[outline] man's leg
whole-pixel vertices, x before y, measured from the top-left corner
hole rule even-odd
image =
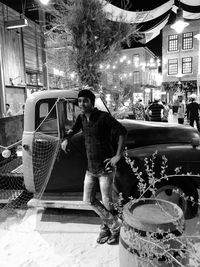
[[[200,129],[199,118],[197,118],[196,121],[197,130],[200,132]]]
[[[99,181],[102,198],[102,203],[103,201],[104,206],[110,214],[109,218],[106,222],[111,232],[111,235],[107,242],[109,244],[113,244],[118,243],[119,238],[119,234],[120,228],[121,225],[117,216],[113,214],[115,213],[112,197],[112,192],[113,178],[114,172],[112,173],[104,173],[99,177]]]
[[[194,127],[194,119],[190,119],[190,126]]]
[[[87,171],[85,176],[84,185],[83,201],[88,204],[92,206],[95,212],[99,215],[102,220],[101,230],[97,239],[97,242],[101,244],[106,243],[109,238],[111,234],[111,233],[105,221],[105,217],[109,217],[111,215],[110,214],[99,200],[96,199],[96,188],[98,180],[98,177],[94,175]]]

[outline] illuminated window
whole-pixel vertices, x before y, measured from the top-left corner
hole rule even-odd
[[[168,75],[174,75],[178,74],[178,59],[169,59],[168,62]]]
[[[139,54],[134,54],[133,57],[133,63],[135,67],[139,67],[140,62],[140,58]]]
[[[182,73],[184,74],[188,73],[192,73],[192,57],[186,57],[182,59]]]
[[[169,35],[168,38],[168,50],[169,52],[173,51],[177,51],[178,49],[178,35],[176,34],[174,35]]]
[[[192,49],[193,47],[193,33],[191,32],[187,32],[189,33],[183,33],[182,48],[184,50]]]
[[[133,83],[136,84],[140,83],[140,72],[138,71],[134,71],[133,74]]]

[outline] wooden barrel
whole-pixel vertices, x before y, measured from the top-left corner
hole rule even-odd
[[[187,260],[186,256],[182,258],[177,251],[185,252],[181,246],[181,244],[175,237],[182,235],[184,224],[183,210],[174,203],[165,200],[157,199],[141,199],[136,202],[131,201],[124,206],[123,215],[123,223],[120,231],[119,252],[119,257],[120,267],[154,267],[158,266],[166,267],[179,266],[178,261],[185,264]],[[168,253],[163,248],[163,244],[167,247]],[[168,238],[170,234],[171,238]]]

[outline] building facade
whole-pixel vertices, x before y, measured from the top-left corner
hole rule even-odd
[[[142,98],[145,104],[146,104],[153,99],[153,95],[158,91],[160,91],[160,76],[158,71],[159,65],[159,60],[152,51],[151,51],[146,47],[137,47],[139,48],[122,49],[118,55],[114,56],[110,62],[100,66],[101,70],[105,75],[103,86],[107,88],[111,92],[118,92],[122,94],[126,97],[132,98],[133,103],[140,97]]]
[[[28,26],[22,27],[17,27],[19,20],[22,18],[18,12],[0,2],[0,117],[2,117],[5,111],[5,104],[9,102],[13,114],[18,114],[28,95],[35,91],[47,89],[63,88],[62,78],[63,72],[55,65],[53,60],[55,52],[55,48],[48,49],[46,39],[44,32],[45,27],[44,22],[38,24],[29,19],[24,17],[27,21]],[[16,27],[10,28],[7,26],[11,24],[16,26]],[[41,22],[44,17],[40,16],[39,18]]]
[[[200,31],[199,26],[200,20],[189,21],[189,26],[186,27],[182,33],[178,34],[168,25],[163,29],[162,36],[162,63],[163,85],[164,90],[167,92],[168,97],[168,101],[174,103],[177,98],[177,94],[182,93],[185,97],[186,102],[192,92],[199,95],[199,70],[200,66],[199,61],[199,40],[195,37]]]

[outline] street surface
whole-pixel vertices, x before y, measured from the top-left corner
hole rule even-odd
[[[0,243],[1,267],[88,267],[119,267],[119,245],[108,246],[108,244],[100,245],[95,242],[99,231],[100,221],[99,217],[92,211],[81,211],[75,210],[30,208],[26,212],[24,218],[19,220],[17,216],[8,216],[6,222],[0,225]],[[199,216],[186,222],[186,232],[191,235],[200,236],[200,223]],[[198,240],[196,244],[197,251],[197,255],[200,255],[200,244]]]

